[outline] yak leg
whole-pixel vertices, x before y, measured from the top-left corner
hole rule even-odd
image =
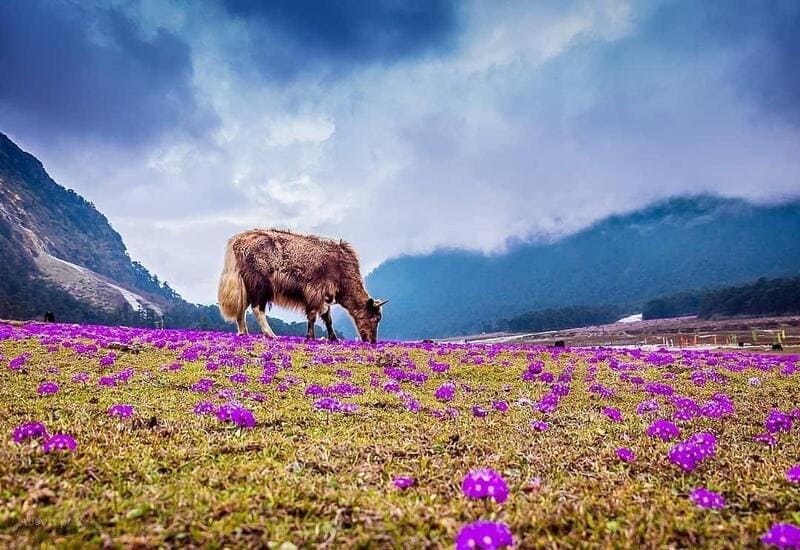
[[[264,309],[258,306],[254,306],[252,309],[255,317],[258,323],[260,328],[263,335],[270,338],[274,338],[276,336],[269,324]]]
[[[325,324],[327,331],[328,339],[332,341],[337,341],[338,339],[332,325],[332,318],[330,308],[325,312],[320,315],[320,316]]]
[[[316,311],[307,310],[306,312],[308,323],[307,333],[306,338],[309,339],[315,339],[315,331],[314,327],[317,316]]]
[[[236,320],[237,328],[237,335],[247,335],[248,333],[245,316],[246,314],[246,309],[243,309],[237,316]]]

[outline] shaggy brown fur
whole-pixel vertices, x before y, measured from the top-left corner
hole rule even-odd
[[[266,307],[271,303],[305,312],[308,322],[307,337],[314,338],[314,325],[318,314],[324,322],[330,339],[335,340],[330,311],[330,305],[337,302],[349,312],[362,339],[375,343],[383,302],[370,298],[362,283],[358,258],[350,244],[339,241],[277,229],[254,229],[236,235],[229,240],[218,294],[221,312],[227,320],[236,320],[239,333],[247,333],[244,317],[246,307],[250,305],[263,333],[268,336],[274,336],[266,318]]]

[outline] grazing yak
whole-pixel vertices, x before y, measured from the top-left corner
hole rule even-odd
[[[336,302],[349,312],[362,340],[375,343],[382,306],[387,301],[372,299],[365,290],[361,277],[358,257],[349,243],[277,229],[255,229],[237,234],[228,241],[222,274],[219,282],[218,299],[222,316],[229,321],[236,321],[239,334],[246,334],[245,311],[249,304],[264,336],[275,337],[266,317],[267,304],[275,304],[304,312],[308,321],[307,338],[314,338],[314,325],[318,315],[323,319],[330,340],[337,340],[333,327],[330,308]]]

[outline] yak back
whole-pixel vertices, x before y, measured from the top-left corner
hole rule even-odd
[[[269,303],[304,311],[322,311],[327,303],[336,300],[341,293],[354,294],[363,293],[358,257],[350,244],[345,242],[278,229],[255,229],[233,236],[232,247],[247,291],[248,299],[251,305],[263,308]]]

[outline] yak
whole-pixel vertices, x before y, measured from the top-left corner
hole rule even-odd
[[[362,340],[373,343],[377,341],[377,328],[382,316],[382,306],[389,300],[378,300],[369,296],[362,281],[357,253],[348,242],[279,229],[253,229],[233,236],[227,243],[223,269],[218,288],[218,300],[222,316],[228,321],[236,321],[238,334],[247,334],[245,311],[250,306],[263,334],[268,337],[275,337],[266,317],[266,306],[273,304],[304,312],[308,320],[307,338],[314,339],[314,327],[318,314],[324,322],[329,340],[338,340],[332,325],[331,304],[339,303],[349,313]]]

